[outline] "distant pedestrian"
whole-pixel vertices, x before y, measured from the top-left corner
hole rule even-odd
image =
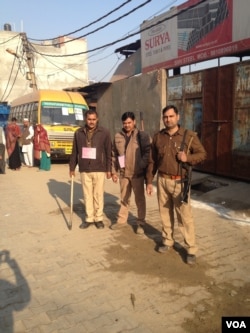
[[[84,199],[86,217],[80,226],[80,228],[85,229],[94,224],[99,230],[104,228],[103,218],[104,198],[104,186],[105,176],[109,179],[111,176],[111,149],[112,143],[110,134],[108,130],[98,125],[98,113],[94,110],[88,110],[85,114],[85,126],[82,127],[75,132],[74,136],[72,152],[69,165],[70,173],[70,177],[75,177],[75,169],[78,164],[81,180]]]
[[[24,157],[25,164],[30,168],[33,167],[34,160],[33,143],[34,133],[34,129],[30,122],[28,118],[24,118],[23,120],[23,124],[24,126],[21,139],[22,145],[22,150]]]
[[[190,167],[199,163],[206,159],[206,152],[195,132],[183,128],[178,125],[180,116],[177,108],[173,105],[168,105],[162,111],[162,118],[165,128],[154,135],[152,145],[152,155],[147,172],[147,177],[148,181],[147,188],[147,192],[150,196],[153,193],[152,180],[157,171],[157,192],[159,208],[162,224],[162,244],[158,249],[159,253],[164,253],[174,246],[174,211],[176,212],[179,228],[184,238],[187,249],[187,264],[195,264],[196,260],[197,245],[196,245],[194,224],[190,201]]]
[[[21,131],[20,126],[16,124],[17,120],[14,116],[11,120],[11,122],[7,124],[5,132],[6,136],[6,148],[8,155],[8,163],[9,169],[14,170],[20,170],[21,166],[21,162],[20,155],[18,139],[21,137]]]
[[[5,174],[5,154],[6,144],[6,140],[5,135],[4,128],[0,126],[0,174]]]
[[[121,118],[123,129],[115,135],[112,152],[112,178],[115,183],[119,180],[120,186],[120,207],[116,223],[112,224],[110,228],[113,230],[119,229],[127,224],[130,203],[132,191],[133,191],[137,208],[137,217],[136,234],[143,234],[144,230],[146,213],[146,204],[144,183],[145,179],[144,171],[148,165],[150,150],[150,136],[143,131],[139,131],[136,125],[136,120],[133,112],[125,112]]]
[[[40,171],[49,171],[51,167],[51,155],[50,144],[47,133],[46,129],[40,124],[37,124],[34,129],[34,160],[38,162]]]

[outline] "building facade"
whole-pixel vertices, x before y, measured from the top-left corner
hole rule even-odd
[[[25,34],[11,31],[11,27],[6,24],[7,30],[0,31],[0,55],[1,59],[0,78],[0,100],[9,103],[14,99],[30,92],[35,88],[42,89],[56,89],[60,90],[65,88],[74,87],[80,87],[88,85],[87,43],[86,39],[74,39],[67,37],[59,37],[55,39],[41,42],[42,43],[30,43]]]

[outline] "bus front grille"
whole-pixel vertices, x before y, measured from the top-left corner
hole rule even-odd
[[[63,133],[65,132],[58,134],[48,134],[48,137],[50,141],[54,141],[61,142],[59,141],[65,142],[65,141],[69,142],[68,141],[72,142],[73,140],[74,133]]]

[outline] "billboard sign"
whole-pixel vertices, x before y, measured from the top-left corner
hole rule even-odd
[[[174,68],[224,56],[228,56],[249,50],[250,52],[250,35],[249,12],[249,0],[240,0],[240,5],[238,0],[189,0],[181,5],[174,7],[165,13],[141,24],[141,36],[142,70],[143,73],[161,68]]]

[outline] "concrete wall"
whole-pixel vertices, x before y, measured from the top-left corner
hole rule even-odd
[[[63,56],[69,54],[76,54],[87,50],[87,41],[82,39],[63,44],[59,47],[53,46],[53,41],[47,41],[42,44],[30,43],[38,53],[33,52],[34,58],[34,70],[38,89],[57,89],[59,90],[71,87],[88,86],[88,67],[86,54],[71,56]],[[32,91],[30,83],[26,78],[26,74],[29,70],[27,65],[26,56],[23,52],[23,45],[20,33],[9,31],[0,31],[0,56],[1,60],[0,75],[0,101],[10,102],[14,99]],[[6,52],[6,49],[11,49],[19,56],[18,58],[13,55]],[[39,53],[53,55],[52,57],[38,54]],[[71,40],[64,36],[64,42]]]
[[[100,124],[110,129],[112,138],[116,132],[120,130],[122,125],[121,120],[121,115],[127,111],[132,111],[135,113],[138,127],[140,127],[140,112],[143,112],[144,124],[144,130],[151,135],[160,129],[161,125],[161,110],[166,104],[166,74],[165,70],[160,70],[149,73],[140,75],[114,82],[106,89],[98,92],[97,107],[97,111],[99,115]]]

